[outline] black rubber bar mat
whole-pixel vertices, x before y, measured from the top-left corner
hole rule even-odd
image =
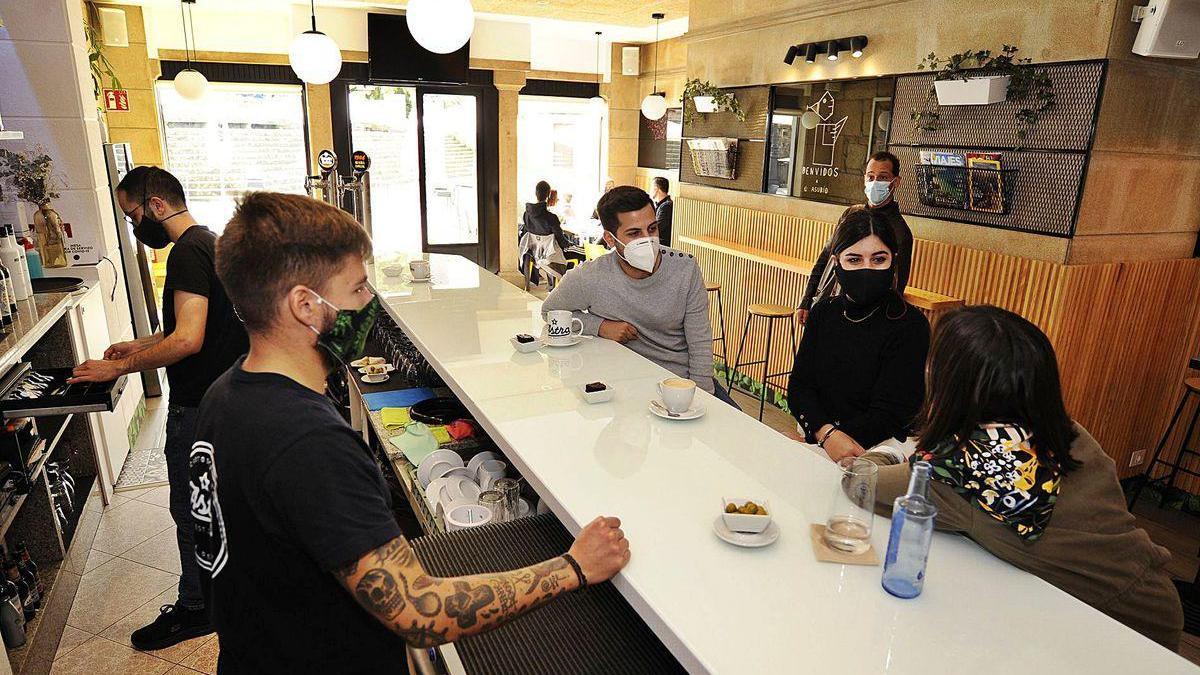
[[[457,641],[456,649],[469,675],[549,675],[633,673],[686,673],[610,582],[561,596],[536,610],[490,632]],[[506,523],[488,525],[456,532],[419,537],[411,542],[428,573],[443,577],[484,573],[528,566],[566,552],[573,538],[550,513]]]

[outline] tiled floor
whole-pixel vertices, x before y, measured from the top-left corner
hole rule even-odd
[[[142,423],[142,431],[124,464],[117,481],[117,488],[122,489],[161,484],[167,482],[166,464],[163,449],[165,442],[166,396],[148,400],[146,416]]]

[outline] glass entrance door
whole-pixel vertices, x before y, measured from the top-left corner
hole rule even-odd
[[[460,254],[480,263],[480,231],[479,152],[478,148],[479,108],[477,97],[471,94],[435,92],[421,92],[422,164],[424,179],[425,247],[427,251]]]
[[[350,85],[348,107],[354,149],[366,151],[372,160],[370,172],[372,224],[375,255],[380,261],[398,254],[422,250],[421,203],[419,167],[417,94],[415,87],[366,85]]]

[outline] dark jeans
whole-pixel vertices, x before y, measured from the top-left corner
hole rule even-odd
[[[732,398],[730,393],[718,382],[716,377],[714,377],[714,396],[720,400],[740,411],[740,407]]]
[[[200,570],[195,555],[194,533],[190,502],[189,471],[189,458],[194,439],[199,408],[172,405],[168,407],[165,448],[170,496],[170,511],[177,527],[177,539],[181,563],[181,573],[178,586],[177,606],[188,609],[203,609],[205,605],[201,584]]]

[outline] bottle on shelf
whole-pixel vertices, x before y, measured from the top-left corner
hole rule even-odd
[[[5,224],[0,230],[0,257],[13,275],[17,302],[29,299],[32,294],[32,288],[24,248],[17,243],[14,230],[12,224]]]
[[[882,585],[888,593],[901,598],[915,598],[922,592],[927,560],[938,508],[928,499],[928,485],[932,467],[926,462],[917,462],[912,468],[907,494],[897,497],[894,503],[890,534],[884,565]]]
[[[26,643],[25,623],[23,613],[20,607],[15,584],[6,581],[0,584],[0,635],[6,647],[10,649],[21,647]]]
[[[33,605],[32,596],[28,585],[22,577],[18,568],[16,561],[12,559],[7,559],[4,563],[4,573],[9,582],[16,586],[25,621],[30,621],[37,612]]]
[[[21,572],[22,576],[33,591],[35,598],[35,608],[40,608],[45,596],[45,589],[39,575],[37,566],[30,554],[27,546],[24,542],[20,542],[15,549],[14,553],[18,562],[18,567]]]
[[[41,263],[41,257],[34,243],[32,233],[26,233],[20,240],[20,241],[26,253],[26,260],[31,280],[41,278],[45,275]]]
[[[1,262],[0,264],[0,301],[0,321],[4,326],[8,326],[12,324],[15,318],[15,301],[12,300],[12,295],[10,289],[10,281],[7,269]]]
[[[6,289],[8,294],[9,310],[14,321],[17,318],[19,309],[17,303],[17,296],[13,274],[8,261],[2,260],[3,255],[0,251],[0,267],[4,269]],[[4,237],[0,236],[0,242]]]

